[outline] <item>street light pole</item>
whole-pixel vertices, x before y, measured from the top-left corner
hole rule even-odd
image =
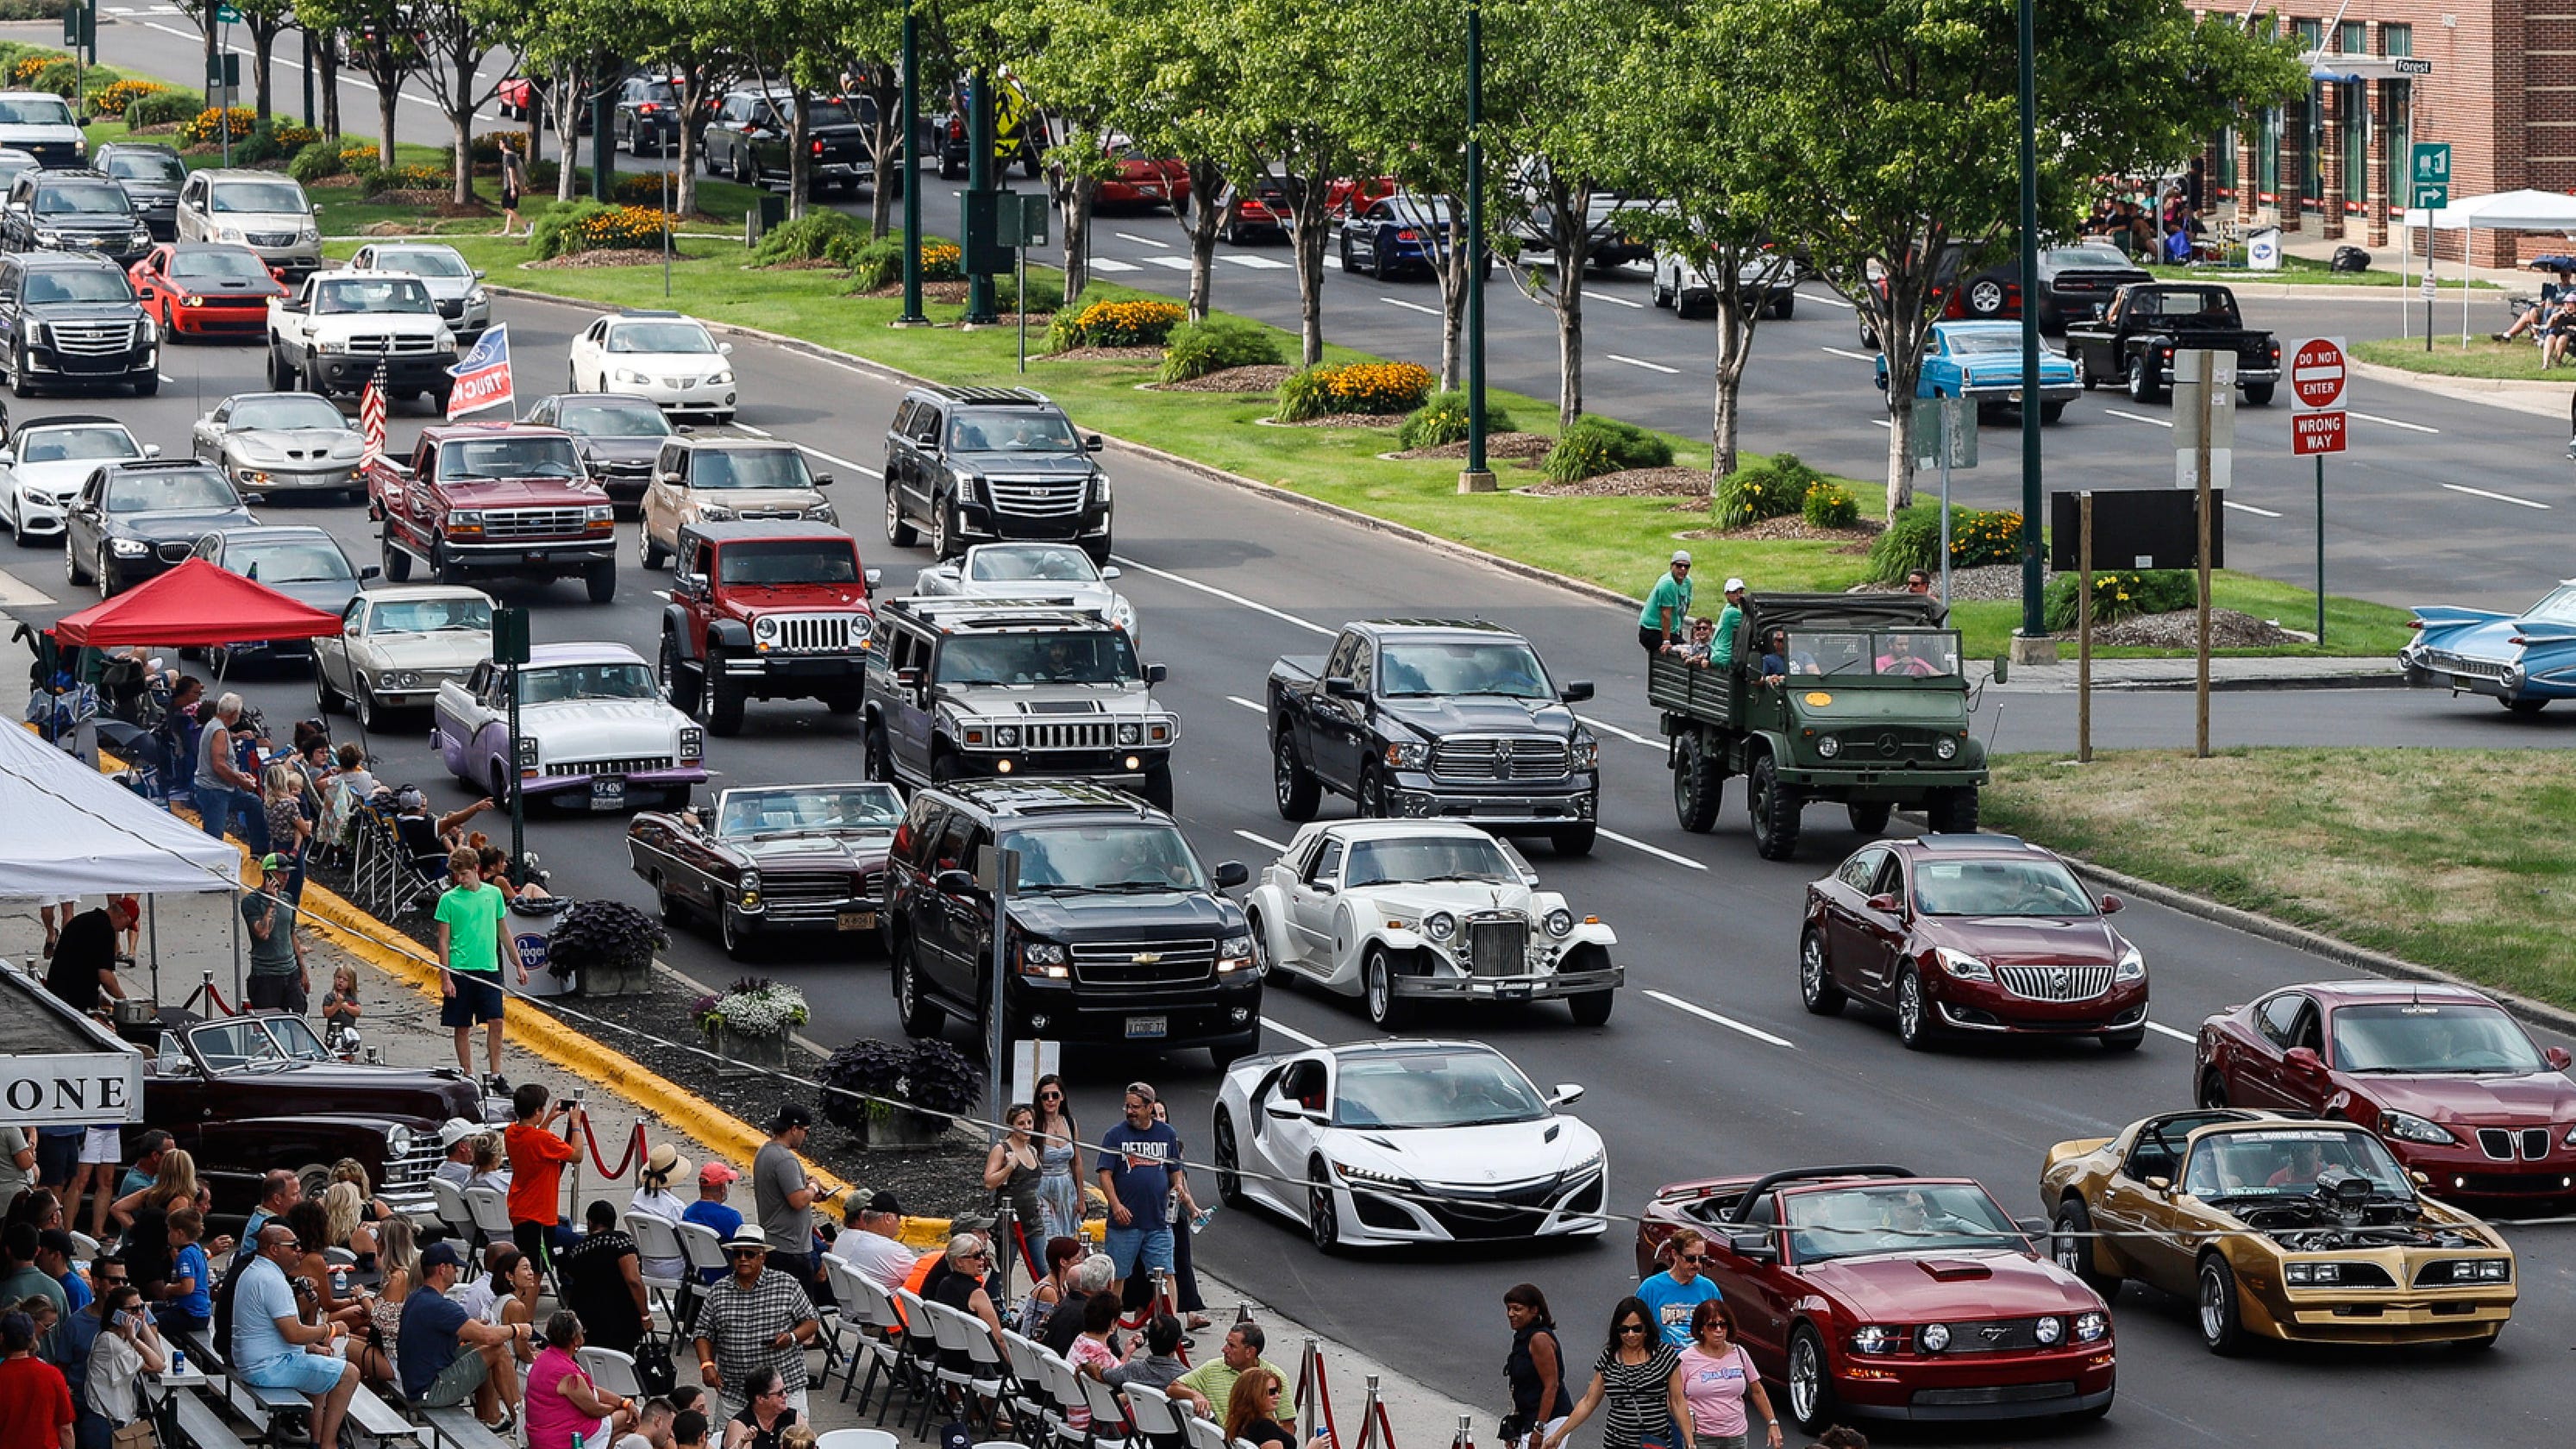
[[[2034,0],[2018,0],[2018,66],[2020,138],[2019,283],[2021,287],[2023,508],[2022,551],[2022,638],[2035,640],[2045,633],[2040,520],[2043,506],[2038,311],[2038,193],[2036,169],[2036,116]]]
[[[1483,282],[1487,261],[1484,219],[1484,186],[1481,135],[1482,45],[1480,0],[1468,0],[1466,15],[1467,35],[1467,139],[1464,156],[1467,175],[1466,220],[1468,239],[1465,304],[1466,387],[1468,417],[1467,458],[1457,486],[1462,493],[1494,491],[1495,481],[1488,464],[1485,418],[1485,324]]]
[[[960,231],[968,240],[965,259],[968,288],[966,314],[961,321],[970,325],[990,324],[997,319],[994,284],[990,273],[979,268],[975,245],[978,229],[970,221],[993,188],[993,72],[981,68],[972,75],[969,114],[969,159],[967,223]],[[990,236],[980,238],[989,245]]]
[[[927,326],[922,304],[920,179],[919,151],[921,140],[919,93],[918,17],[908,4],[902,20],[901,99],[903,202],[903,311],[896,326]]]

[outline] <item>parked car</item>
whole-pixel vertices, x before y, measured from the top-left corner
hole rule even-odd
[[[386,578],[407,582],[416,563],[441,583],[462,583],[469,574],[508,575],[547,581],[578,576],[592,604],[612,603],[617,587],[613,504],[589,478],[568,433],[521,424],[453,423],[423,428],[410,462],[378,457],[364,469],[371,516],[381,521],[380,545]]]
[[[1660,246],[1654,253],[1649,296],[1655,306],[1672,309],[1680,319],[1715,315],[1716,295],[1707,260],[1694,265],[1680,253]],[[1794,257],[1766,249],[1743,258],[1737,268],[1739,291],[1757,317],[1786,320],[1794,317],[1798,282],[1804,270]]]
[[[2234,353],[2237,363],[2236,383],[2246,405],[2263,406],[2270,402],[2281,374],[2281,347],[2273,333],[2244,325],[2232,290],[2222,284],[2133,284],[2119,289],[2099,316],[2070,321],[2065,336],[2068,354],[2082,388],[2125,385],[2133,401],[2150,402],[2164,397],[2175,379],[2175,353],[2184,347]]]
[[[708,173],[727,176],[744,185],[786,184],[790,175],[790,93],[783,88],[737,90],[726,94],[704,131],[703,155]],[[804,103],[807,184],[818,194],[837,190],[854,194],[873,174],[873,162],[867,139],[874,122],[874,100],[812,95]]]
[[[216,466],[244,494],[315,493],[354,497],[364,492],[358,472],[364,447],[363,436],[331,401],[307,392],[250,392],[225,397],[192,427],[192,452],[198,459]]]
[[[2025,392],[2021,324],[2014,322],[1935,322],[1918,367],[1916,398],[1966,398],[1975,404],[1980,421],[2021,406]],[[2038,356],[2042,422],[2057,423],[2068,403],[2082,392],[2073,363],[2044,348]],[[1882,353],[1874,363],[1874,383],[1883,393],[1889,385],[1888,361]]]
[[[526,799],[617,813],[651,795],[667,806],[685,805],[692,787],[705,782],[702,727],[660,699],[650,667],[630,649],[608,642],[534,645],[530,663],[512,670],[486,664],[440,686],[432,704],[432,741],[449,772],[473,789],[504,797],[514,767]],[[514,747],[510,738],[508,681],[518,679],[519,721],[524,736]]]
[[[463,345],[470,346],[488,329],[491,319],[490,299],[482,284],[485,272],[470,266],[459,252],[445,244],[409,242],[362,245],[347,264],[350,271],[402,273],[418,278],[437,306],[437,312]]]
[[[714,926],[729,956],[749,960],[773,933],[832,933],[877,940],[885,895],[887,855],[906,806],[892,784],[861,782],[734,788],[720,792],[711,808],[637,814],[628,828],[630,866],[653,890],[665,921],[691,914]]]
[[[552,394],[536,401],[523,420],[531,425],[558,428],[576,438],[577,451],[591,481],[599,485],[615,502],[639,509],[664,443],[679,435],[655,401],[638,393],[573,393]]]
[[[1946,242],[1934,269],[1932,305],[1937,320],[2017,320],[2022,314],[2023,301],[2017,262],[2009,258],[1970,272],[1967,267],[1968,248],[1964,242]],[[1865,281],[1883,309],[1887,304],[1888,282],[1878,264],[1872,263]],[[1871,318],[1865,311],[1856,313],[1861,346],[1875,350],[1881,345]]]
[[[1335,225],[1339,225],[1378,200],[1393,196],[1402,191],[1402,184],[1394,176],[1381,175],[1365,178],[1336,177],[1326,184],[1326,212]]]
[[[678,565],[663,614],[658,672],[665,698],[722,737],[739,733],[747,699],[819,698],[834,715],[856,714],[862,706],[864,661],[875,630],[868,595],[878,575],[862,568],[855,538],[827,523],[784,521],[748,522],[687,522],[680,527],[676,547]]]
[[[444,585],[383,586],[359,594],[344,606],[342,631],[315,641],[316,708],[327,715],[347,705],[365,730],[376,730],[388,711],[427,706],[445,684],[462,680],[490,658],[493,600],[478,590]]]
[[[916,525],[926,529],[936,558],[953,559],[979,539],[1078,542],[1097,564],[1106,564],[1112,547],[1114,507],[1110,482],[1092,458],[1105,447],[1100,436],[1078,434],[1063,410],[1043,394],[1027,389],[921,384],[905,394],[886,435],[886,530],[889,543],[907,548],[917,540]]]
[[[128,276],[104,256],[38,252],[0,256],[0,343],[12,393],[23,399],[42,390],[129,386],[137,398],[158,392],[160,332],[137,303]]]
[[[258,524],[221,472],[192,459],[114,462],[95,467],[65,517],[65,572],[74,587],[95,581],[102,599],[159,575],[190,557],[199,539],[213,530]]]
[[[177,239],[247,245],[292,285],[321,266],[318,212],[297,181],[273,172],[211,169],[190,174],[176,202]]]
[[[87,164],[87,142],[84,130],[64,96],[42,91],[0,91],[0,145],[33,156],[44,168],[74,168]]]
[[[175,241],[177,194],[189,174],[177,151],[170,146],[148,142],[122,141],[101,145],[92,159],[92,167],[120,184],[157,241]]]
[[[682,120],[680,80],[637,73],[621,82],[612,110],[612,137],[615,145],[638,157],[663,155],[677,149]]]
[[[575,337],[571,345],[568,389],[573,392],[624,392],[648,397],[668,412],[700,414],[719,426],[733,422],[738,384],[728,360],[732,344],[716,342],[702,323],[673,311],[631,310],[600,316]]]
[[[1137,613],[1125,597],[1108,586],[1122,574],[1117,566],[1099,566],[1079,546],[1048,543],[990,543],[971,546],[954,562],[937,564],[918,571],[914,591],[916,595],[1032,600],[1089,610],[1128,633],[1132,641],[1139,639]]]
[[[1229,245],[1246,245],[1254,241],[1287,241],[1296,192],[1293,180],[1265,173],[1243,188],[1229,181],[1216,200],[1220,210],[1219,237]]]
[[[193,555],[327,613],[344,614],[352,598],[380,571],[376,565],[354,566],[327,530],[309,525],[226,527],[200,537]],[[265,660],[286,663],[310,663],[315,645],[309,637],[296,639],[236,641],[209,651],[219,676],[229,672],[228,665]]]
[[[681,529],[693,523],[794,521],[822,525],[836,525],[837,514],[821,490],[833,482],[831,475],[814,473],[800,447],[783,440],[721,436],[681,436],[664,439],[639,507],[638,560],[647,569],[661,569],[677,551]]]
[[[2120,287],[2156,280],[2116,247],[2096,243],[2043,248],[2038,257],[2036,311],[2042,333],[2061,336],[2071,321],[2092,319]]]
[[[265,334],[270,303],[289,294],[257,254],[242,246],[206,243],[160,243],[129,268],[128,277],[138,304],[158,322],[162,335],[174,343],[191,338],[259,339]]]
[[[2409,684],[2488,696],[2516,714],[2536,714],[2555,699],[2576,698],[2576,579],[2567,580],[2520,614],[2431,604],[2414,606],[2408,627],[2418,633],[2399,653],[2398,662]]]
[[[160,445],[138,443],[123,422],[98,414],[53,414],[27,419],[0,443],[0,508],[20,547],[31,547],[63,536],[65,515],[90,477],[103,463],[158,457]]]
[[[24,172],[11,181],[4,200],[0,200],[0,246],[12,251],[84,252],[111,260],[121,269],[137,262],[152,245],[152,234],[123,187],[99,172],[84,170],[40,170]]]

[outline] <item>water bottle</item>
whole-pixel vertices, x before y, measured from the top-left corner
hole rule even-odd
[[[1216,1211],[1214,1204],[1201,1209],[1190,1221],[1190,1230],[1194,1235],[1205,1231]]]
[[[348,1296],[350,1284],[348,1269],[343,1266],[335,1266],[331,1274],[334,1298],[344,1298]]]

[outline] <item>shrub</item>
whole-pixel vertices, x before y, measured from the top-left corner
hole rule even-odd
[[[1820,481],[1809,486],[1803,498],[1802,511],[1805,522],[1815,528],[1849,528],[1858,520],[1858,504],[1850,492],[1838,484],[1828,481]]]
[[[668,945],[668,934],[649,915],[623,903],[601,898],[577,901],[563,911],[548,942],[548,970],[561,977],[584,970],[635,971],[649,968],[656,950]]]
[[[1238,366],[1278,365],[1284,359],[1275,336],[1268,328],[1244,319],[1220,316],[1182,324],[1170,333],[1158,377],[1163,383],[1184,381]]]
[[[1001,276],[995,279],[996,304],[999,310],[1006,313],[1025,312],[1031,316],[1053,314],[1064,307],[1063,287],[1061,282],[1044,276],[1032,276],[1028,282],[1028,306],[1022,307],[1017,277]]]
[[[392,190],[419,191],[448,191],[453,185],[453,175],[446,166],[434,163],[416,163],[387,168],[373,168],[362,173],[362,193],[370,198]]]
[[[856,232],[834,237],[827,243],[824,256],[849,272],[858,290],[873,291],[894,283],[900,276],[902,245],[898,237],[872,237]]]
[[[200,109],[182,123],[178,135],[183,144],[191,145],[219,143],[228,129],[232,138],[239,141],[250,136],[256,122],[255,112],[249,107],[233,107],[226,110],[211,108]]]
[[[1669,466],[1673,457],[1670,443],[1659,435],[1615,419],[1589,414],[1577,418],[1542,460],[1539,468],[1550,480],[1563,483],[1633,468]]]
[[[783,1036],[807,1022],[811,1012],[802,991],[764,978],[745,977],[714,999],[702,998],[692,1006],[692,1016],[705,1034],[714,1037],[720,1025],[746,1037]]]
[[[1082,346],[1112,347],[1160,345],[1187,314],[1181,305],[1154,299],[1092,302],[1069,317],[1061,312],[1049,332],[1049,351],[1059,351]]]
[[[2188,570],[2160,570],[2156,571],[2096,573],[2093,577],[2093,618],[2098,625],[2141,614],[2158,614],[2191,609],[2197,604],[2197,574]],[[2076,599],[2082,587],[2080,574],[2060,573],[2052,575],[2044,591],[2044,618],[2051,631],[2072,631],[2078,627]]]
[[[339,149],[346,171],[353,173],[362,173],[379,166],[381,153],[378,146],[371,144],[351,144],[343,143]]]
[[[272,118],[266,125],[282,152],[292,155],[320,140],[322,135],[318,130],[301,124]]]
[[[855,1132],[871,1117],[880,1100],[892,1098],[902,1083],[909,1055],[906,1048],[881,1040],[861,1038],[835,1051],[817,1071],[817,1079],[827,1090],[821,1096],[821,1114],[827,1122]]]
[[[500,153],[500,145],[504,134],[496,131],[474,135],[469,142],[468,155],[471,165],[478,169],[486,167],[498,168]],[[513,137],[521,142],[521,150],[523,157],[526,150],[523,137]]]
[[[785,261],[821,258],[827,255],[829,245],[836,237],[865,231],[862,224],[836,210],[816,209],[801,217],[783,223],[766,234],[750,256],[754,265],[770,265]],[[658,205],[658,189],[650,199]],[[655,180],[648,175],[637,179]],[[623,186],[618,191],[623,199]]]
[[[533,196],[551,196],[557,191],[561,176],[561,163],[553,157],[526,162],[527,192]]]
[[[200,98],[191,93],[173,89],[152,91],[129,99],[122,113],[129,126],[140,127],[181,123],[197,113],[201,106]]]
[[[1464,440],[1469,434],[1469,417],[1466,396],[1463,392],[1449,391],[1435,394],[1408,417],[1398,437],[1402,446],[1409,449],[1439,446]],[[1484,424],[1488,434],[1512,430],[1514,425],[1507,412],[1489,403],[1485,409]]]
[[[1934,569],[1938,567],[1940,514],[1937,503],[1919,503],[1899,512],[1874,544],[1869,559],[1870,578],[1881,583],[1900,583],[1911,569]],[[2013,562],[2019,558],[2021,514],[2010,510],[1977,510],[1954,505],[1951,511],[1951,563],[1954,569]]]
[[[1715,521],[1720,528],[1742,528],[1766,519],[1800,512],[1808,492],[1826,479],[1791,453],[1779,453],[1766,461],[1741,466],[1719,482]]]
[[[49,62],[36,72],[27,84],[27,88],[47,92],[67,98],[75,94],[81,84],[81,69],[71,60],[67,58]]]
[[[920,270],[923,282],[946,282],[959,280],[963,277],[962,264],[962,250],[954,243],[933,240],[922,243],[920,250]]]
[[[667,200],[675,202],[677,193],[676,179],[663,172],[653,171],[619,176],[612,186],[612,196],[618,203],[661,208]]]
[[[287,173],[289,177],[308,188],[325,179],[344,176],[348,169],[346,158],[342,152],[327,144],[314,143],[305,146],[296,152],[288,164]]]
[[[1437,381],[1432,372],[1412,363],[1361,363],[1308,367],[1291,374],[1281,387],[1276,415],[1281,421],[1301,421],[1328,415],[1352,413],[1382,415],[1409,413],[1421,405]]]
[[[548,258],[578,251],[600,249],[645,249],[659,247],[670,219],[655,208],[611,205],[587,200],[553,207],[535,221],[529,245],[538,258]]]
[[[156,82],[137,80],[120,80],[93,92],[90,97],[93,113],[100,116],[125,116],[131,103],[151,96],[180,94],[172,88]]]
[[[69,57],[60,52],[50,51],[37,51],[15,58],[10,65],[10,76],[12,87],[22,89],[29,88],[35,79],[49,65],[70,61]]]

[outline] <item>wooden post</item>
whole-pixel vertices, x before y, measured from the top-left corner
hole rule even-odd
[[[2092,614],[2093,576],[2091,559],[2093,554],[2093,492],[2085,489],[2079,496],[2079,556],[2078,701],[2079,763],[2090,763],[2092,758],[2091,715]]]
[[[2196,708],[2196,754],[2203,759],[2209,757],[2210,673],[2212,626],[2211,514],[2215,504],[2211,481],[2213,404],[2219,384],[2214,354],[2205,353],[2204,378],[2196,399],[2199,424],[2195,453],[2198,513],[2196,554],[2198,585]]]

